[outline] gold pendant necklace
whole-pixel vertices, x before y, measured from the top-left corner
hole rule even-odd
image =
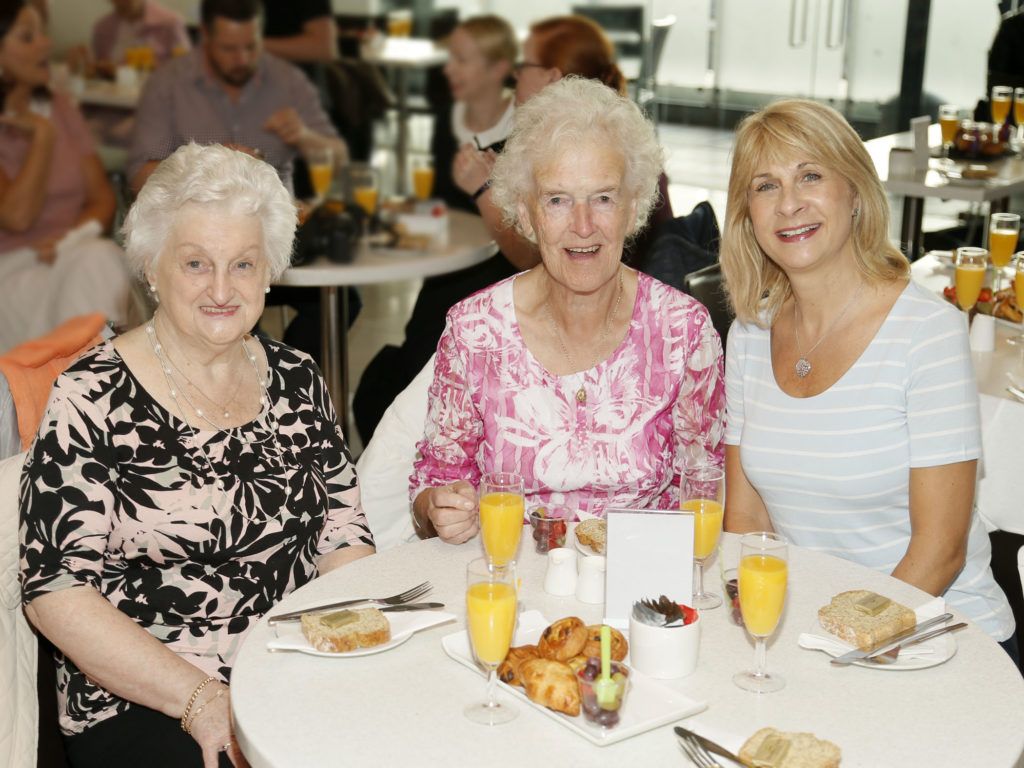
[[[616,300],[612,309],[606,317],[602,331],[597,344],[597,350],[591,363],[587,370],[595,367],[599,359],[601,350],[605,343],[610,332],[612,319],[616,314],[620,306],[624,292],[624,283],[621,265],[618,272],[618,291]],[[570,369],[574,371],[576,367],[572,357],[564,341],[551,311],[549,299],[545,299],[544,308],[545,314]],[[583,378],[575,394],[575,400],[580,404],[585,404],[588,399]]]

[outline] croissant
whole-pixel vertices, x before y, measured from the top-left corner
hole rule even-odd
[[[519,673],[519,668],[524,661],[534,658],[538,658],[537,645],[526,645],[510,648],[506,657],[497,670],[498,679],[510,685],[522,687],[523,683]]]
[[[585,657],[600,657],[600,635],[601,625],[588,625],[586,629],[586,641],[582,653]],[[628,653],[628,642],[620,631],[611,627],[611,660],[616,661],[623,661]]]
[[[566,617],[555,622],[545,629],[537,645],[539,654],[542,658],[560,661],[566,661],[581,653],[587,639],[586,628],[582,620],[576,617]]]
[[[574,717],[580,714],[581,700],[579,685],[576,675],[567,664],[543,658],[527,659],[520,664],[518,671],[522,679],[526,694],[531,700],[548,708]]]

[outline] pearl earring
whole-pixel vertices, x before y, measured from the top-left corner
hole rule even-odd
[[[158,303],[160,302],[159,296],[157,292],[156,286],[150,282],[149,289],[152,295],[155,302]]]
[[[270,286],[266,286],[268,287],[265,287],[265,294],[269,294],[271,290]]]

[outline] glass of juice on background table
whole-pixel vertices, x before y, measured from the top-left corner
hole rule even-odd
[[[525,519],[524,487],[522,477],[514,473],[497,472],[484,474],[481,479],[479,490],[479,508],[482,539],[485,551],[490,561],[497,565],[504,565],[515,560]]]
[[[996,273],[994,290],[998,291],[1001,286],[1002,269],[1008,265],[1017,245],[1020,227],[1020,215],[1011,213],[993,213],[990,218],[989,239],[989,256]]]
[[[1005,123],[1009,115],[1013,94],[1013,88],[1006,86],[993,86],[991,93],[991,115],[994,124],[1001,125]]]
[[[1015,132],[1018,145],[1024,140],[1024,87],[1018,87],[1014,89],[1014,106],[1013,110],[1014,118],[1017,127]]]
[[[369,165],[353,163],[347,166],[344,172],[346,179],[346,201],[355,204],[365,212],[364,235],[368,233],[370,220],[375,215],[378,202],[379,178],[377,170]]]
[[[724,471],[719,467],[705,465],[688,469],[681,480],[680,497],[680,510],[694,515],[694,585],[692,607],[707,609],[718,607],[722,602],[721,595],[704,591],[704,563],[716,549],[722,528],[724,507]]]
[[[434,168],[429,158],[420,158],[412,162],[412,188],[417,199],[422,201],[430,199],[433,190],[434,180]]]
[[[983,286],[989,252],[985,248],[969,247],[962,247],[957,249],[955,263],[956,263],[955,282],[957,303],[964,311],[968,312],[974,307]]]
[[[754,669],[736,674],[733,679],[737,686],[746,690],[759,693],[781,690],[785,685],[784,679],[777,674],[768,674],[766,666],[766,640],[776,629],[784,606],[788,577],[787,541],[774,533],[760,532],[743,535],[740,544],[740,562],[738,570],[738,588],[740,607],[745,628],[755,638],[755,656]]]
[[[959,109],[958,105],[944,104],[939,107],[939,122],[941,131],[944,155],[948,157],[951,148],[955,140],[960,121],[959,114]]]
[[[517,602],[515,570],[513,565],[499,566],[482,557],[468,563],[466,599],[467,629],[474,655],[488,675],[486,702],[471,705],[464,710],[466,717],[474,722],[487,725],[499,725],[517,717],[517,710],[507,704],[501,704],[495,699],[496,671],[508,652],[513,635],[517,613]]]
[[[1015,268],[1014,281],[1015,296],[1018,307],[1024,307],[1024,250],[1013,255],[1013,260]],[[1014,345],[1024,345],[1024,331],[1022,334],[1008,339],[1009,342]]]
[[[317,202],[322,202],[326,197],[331,185],[334,167],[333,162],[333,154],[330,148],[322,147],[311,150],[306,157],[310,178],[310,182],[316,196]]]

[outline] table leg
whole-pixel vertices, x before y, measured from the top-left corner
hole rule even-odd
[[[407,86],[406,71],[404,67],[399,67],[396,72],[396,82],[398,106],[398,121],[396,143],[396,189],[399,195],[404,195],[407,191],[407,144],[408,140],[407,127],[408,110],[407,99]]]
[[[913,262],[922,255],[923,241],[922,221],[923,217],[923,198],[906,196],[903,201],[901,235],[901,248],[909,261]]]
[[[347,367],[347,340],[341,330],[339,316],[339,288],[335,286],[321,286],[321,317],[322,366],[327,388],[343,431],[347,426]]]

